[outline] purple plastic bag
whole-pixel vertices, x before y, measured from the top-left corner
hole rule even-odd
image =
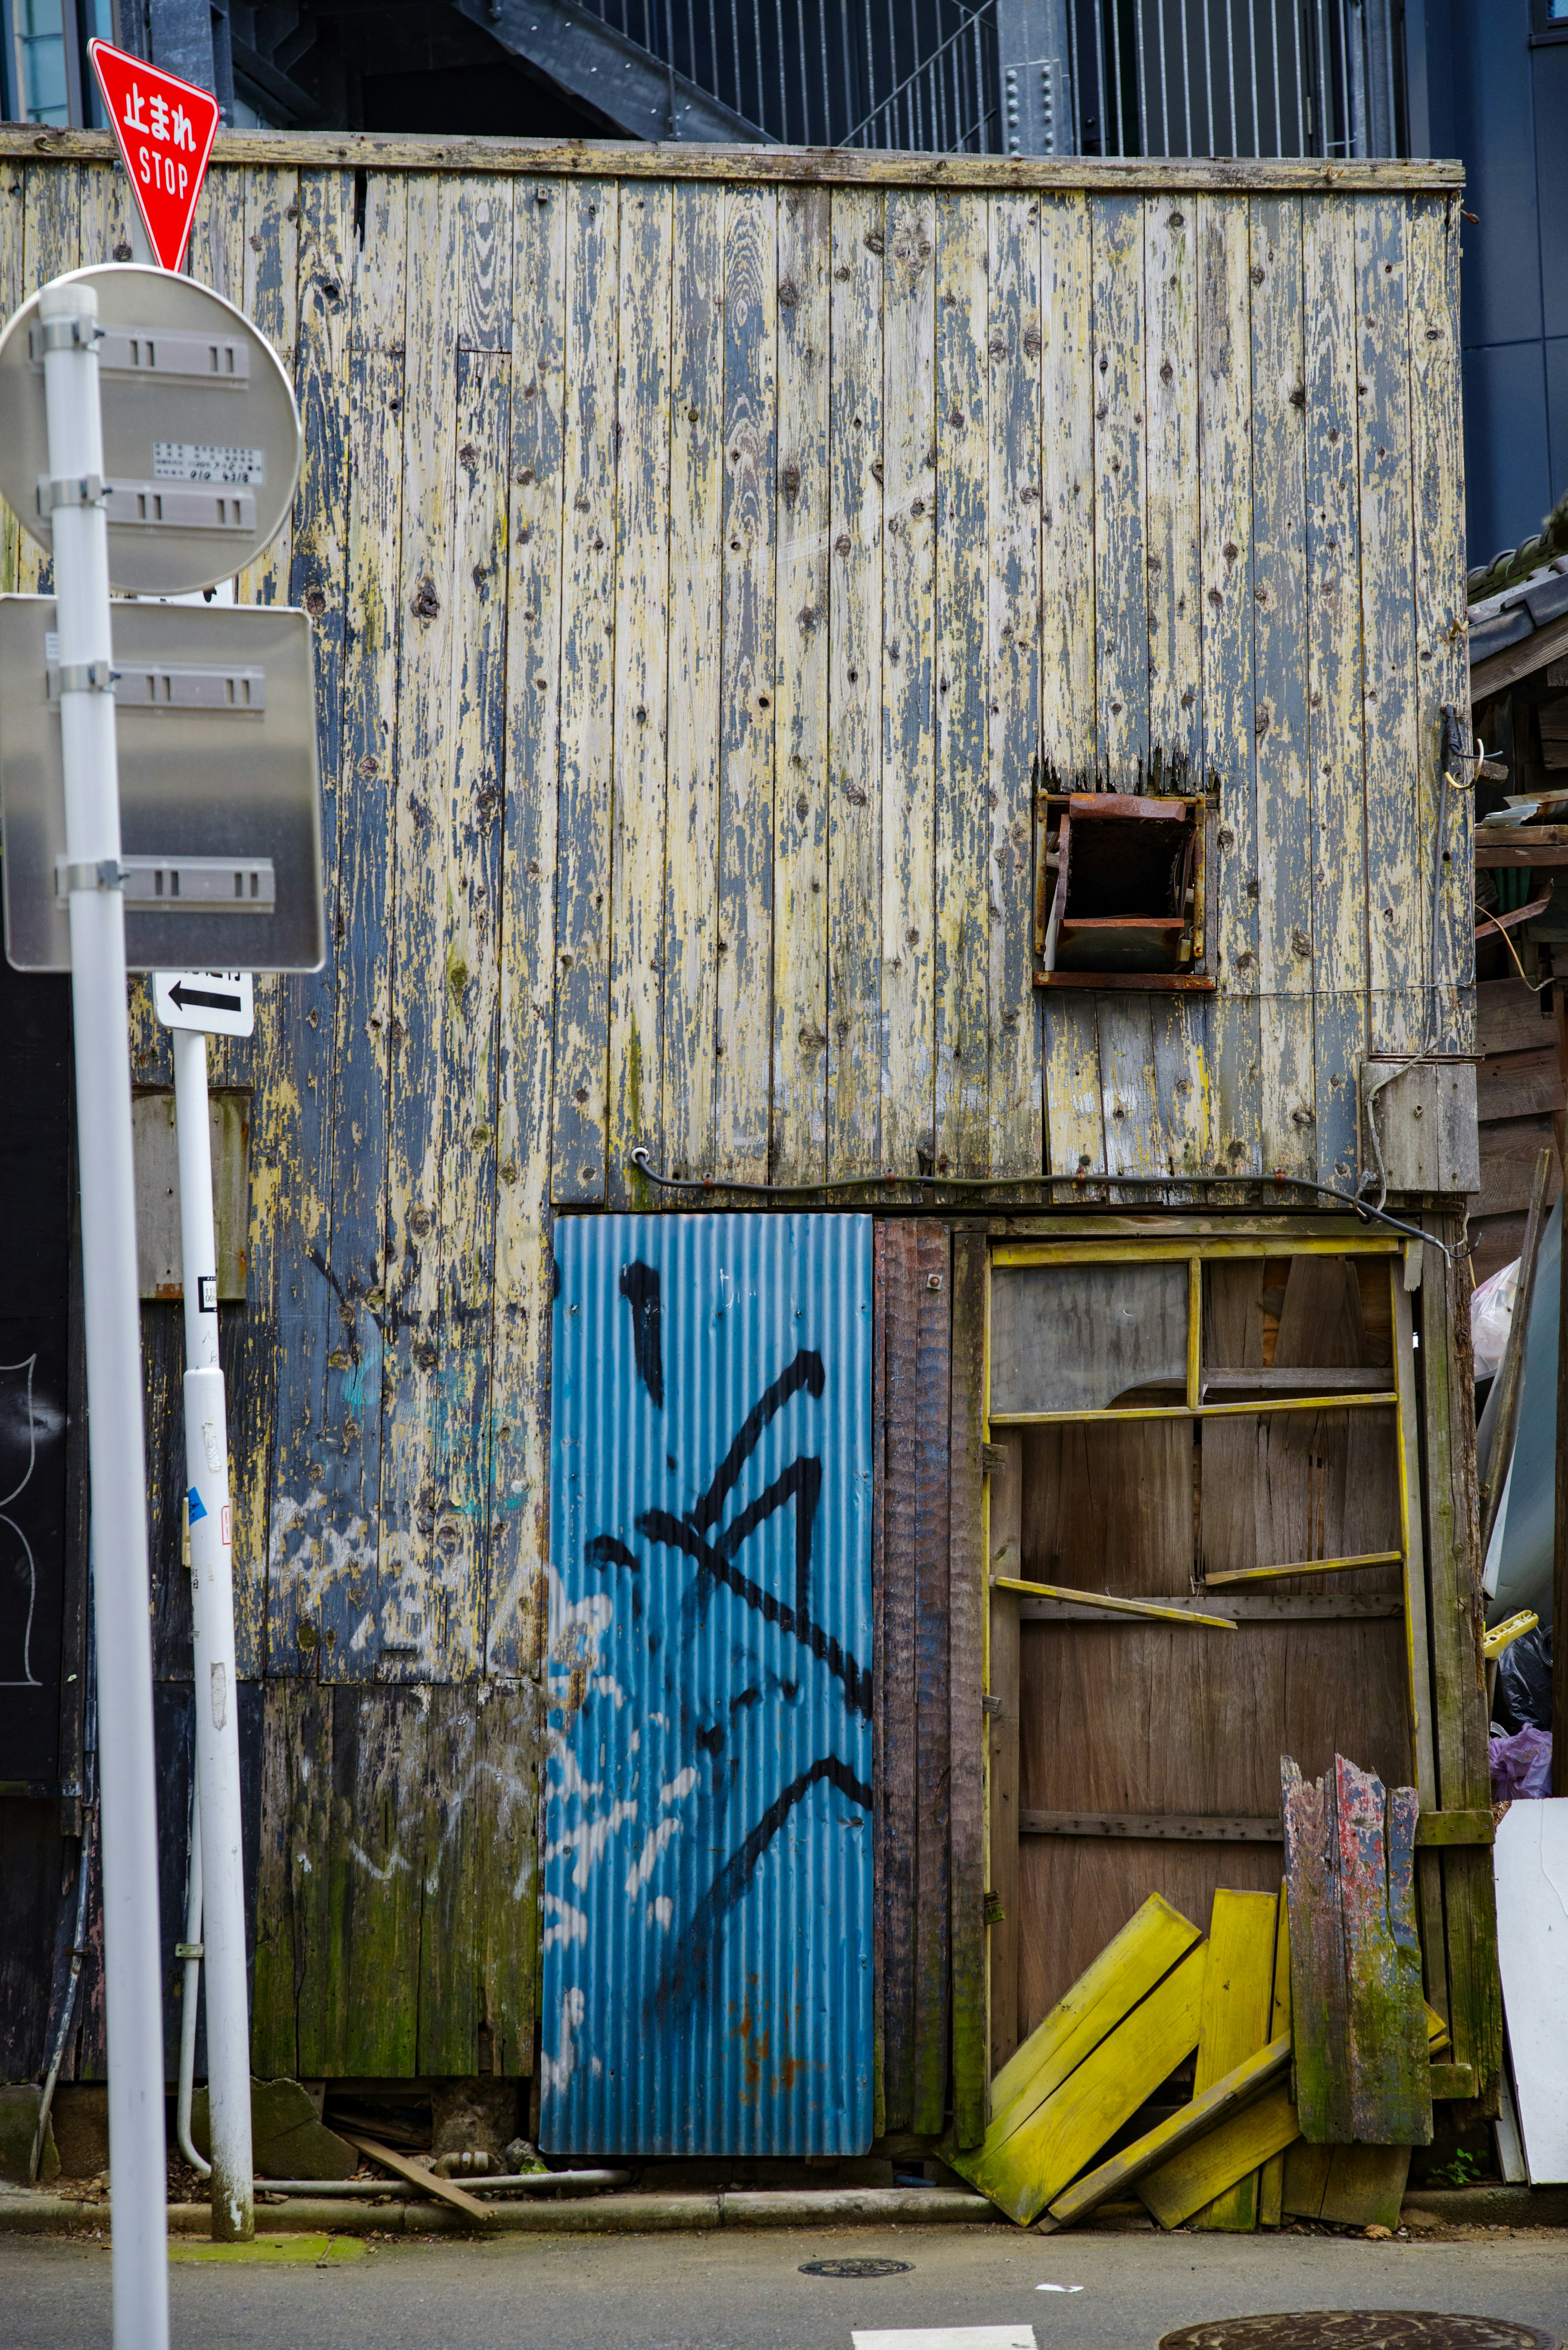
[[[1551,1731],[1527,1726],[1510,1735],[1490,1737],[1490,1758],[1492,1798],[1497,1804],[1521,1799],[1546,1799],[1551,1794],[1552,1736]]]

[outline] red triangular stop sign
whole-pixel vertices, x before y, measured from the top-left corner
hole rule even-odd
[[[220,115],[214,96],[98,38],[89,43],[89,55],[139,208],[155,254],[165,270],[178,271],[182,264],[194,211]]]

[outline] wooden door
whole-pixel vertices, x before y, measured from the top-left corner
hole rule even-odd
[[[1002,2062],[1152,1890],[1206,1929],[1216,1887],[1275,1889],[1282,1874],[1279,1762],[1287,1753],[1314,1775],[1342,1752],[1393,1785],[1416,1783],[1427,1724],[1423,1585],[1408,1486],[1409,1315],[1398,1243],[1260,1240],[1008,1246],[992,1253],[989,1386],[993,1688],[1004,1721],[1016,1701],[1016,1773],[992,1767],[992,1877],[1008,1924],[992,1938],[992,2064]],[[1060,1590],[1135,1601],[1166,1614],[1115,1614]],[[996,1575],[1047,1589],[996,1590]]]

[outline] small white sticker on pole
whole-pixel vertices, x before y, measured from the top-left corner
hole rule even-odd
[[[161,972],[153,974],[154,1003],[158,1017],[165,1027],[234,1036],[250,1036],[254,1028],[254,983],[250,971]]]

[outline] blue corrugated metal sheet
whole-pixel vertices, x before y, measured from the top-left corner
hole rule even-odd
[[[861,1216],[570,1217],[558,1222],[553,1384],[550,1693],[545,1868],[542,2142],[553,2153],[805,2154],[864,2152],[872,2136],[872,1227]]]

